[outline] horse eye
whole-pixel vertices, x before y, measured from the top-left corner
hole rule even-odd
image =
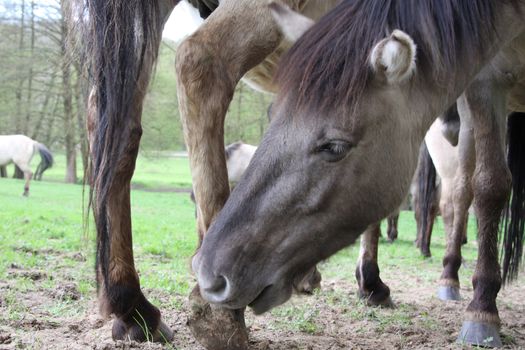
[[[352,146],[349,142],[341,140],[333,140],[319,146],[316,150],[325,160],[333,162],[343,159],[348,152]]]

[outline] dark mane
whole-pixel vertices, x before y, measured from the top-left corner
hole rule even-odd
[[[372,75],[368,62],[368,57],[374,45],[389,34],[395,29],[402,29],[413,38],[417,46],[418,77],[447,88],[451,82],[444,80],[456,71],[462,69],[472,58],[482,54],[495,36],[494,21],[497,8],[507,1],[492,0],[344,0],[325,16],[304,35],[300,38],[283,59],[276,76],[277,81],[283,91],[294,91],[297,95],[296,106],[315,108],[322,108],[341,104],[352,105],[359,100]],[[516,3],[521,0],[507,0]]]

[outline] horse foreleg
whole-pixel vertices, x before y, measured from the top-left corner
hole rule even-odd
[[[476,163],[472,184],[476,214],[479,221],[478,236],[478,258],[473,278],[474,296],[467,309],[466,317],[457,341],[486,346],[502,346],[499,334],[500,320],[496,303],[496,298],[501,286],[500,267],[498,261],[498,229],[501,213],[510,192],[511,176],[505,161],[504,149],[501,131],[501,124],[505,117],[505,95],[502,86],[495,86],[492,80],[478,80],[474,81],[458,101],[459,109],[463,120],[463,114],[472,120],[474,132]]]
[[[475,157],[474,142],[471,122],[466,116],[462,120],[458,146],[458,169],[453,179],[444,181],[443,184],[442,214],[445,225],[447,242],[446,251],[443,260],[443,270],[440,279],[438,290],[438,297],[442,300],[460,300],[460,286],[458,273],[462,261],[461,248],[467,228],[467,224],[468,210],[472,202],[473,195],[471,181],[476,161]]]
[[[199,245],[212,221],[223,206],[229,195],[229,189],[224,148],[224,119],[236,85],[245,73],[260,62],[277,47],[280,41],[280,36],[265,2],[251,2],[248,9],[241,6],[242,2],[233,1],[224,1],[197,31],[180,45],[177,51],[176,66],[178,81],[178,91],[179,105],[185,138],[188,150],[194,191],[197,205],[197,222],[199,238]],[[230,310],[214,308],[202,299],[197,286],[190,297],[193,304],[193,314],[189,316],[188,323],[196,339],[207,348],[220,349],[248,348],[248,337],[244,322],[244,310]]]
[[[364,299],[368,305],[377,306],[377,305],[386,306],[392,306],[392,301],[390,297],[390,289],[381,279],[377,260],[380,231],[380,222],[369,226],[361,236],[360,247],[360,253],[356,271],[356,277],[359,287],[359,294],[360,298]]]

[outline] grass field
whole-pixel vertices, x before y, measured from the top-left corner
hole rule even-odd
[[[30,198],[22,197],[23,184],[20,180],[0,179],[0,349],[4,349],[1,334],[10,334],[6,348],[62,348],[49,345],[62,324],[78,325],[90,324],[86,319],[93,311],[95,291],[94,274],[94,235],[92,223],[86,232],[83,227],[83,186],[58,183],[61,162],[58,158],[56,169],[45,174],[45,178],[52,181],[32,182]],[[382,279],[391,286],[393,299],[399,301],[396,309],[369,309],[357,300],[354,273],[359,247],[350,246],[319,266],[324,279],[322,290],[308,299],[295,297],[291,302],[275,309],[262,318],[249,316],[248,323],[259,346],[267,338],[282,339],[283,344],[293,344],[299,349],[304,342],[314,344],[311,348],[326,348],[316,342],[334,335],[333,326],[340,323],[352,328],[352,341],[392,331],[396,344],[409,346],[413,327],[428,333],[421,338],[444,332],[441,317],[435,318],[432,310],[450,310],[450,306],[440,306],[433,294],[440,273],[445,244],[442,221],[437,221],[432,239],[432,259],[423,259],[413,245],[416,230],[412,212],[402,212],[399,224],[400,239],[391,245],[381,240],[379,262]],[[173,193],[132,190],[133,240],[137,268],[145,294],[170,318],[172,327],[179,330],[177,348],[197,349],[182,321],[187,308],[186,298],[195,282],[189,271],[189,260],[196,246],[194,208],[187,193]],[[150,190],[190,186],[186,159],[153,160],[143,157],[139,161],[135,182]],[[469,223],[469,242],[463,249],[464,264],[461,269],[462,293],[468,297],[472,291],[470,280],[476,260],[476,241],[473,218]],[[100,327],[96,337],[88,331],[69,337],[82,349],[92,342],[102,339],[112,348],[109,328]],[[453,307],[457,320],[447,321],[447,335],[438,347],[451,341],[467,301]],[[525,341],[507,328],[506,344],[525,346]],[[512,300],[499,304],[522,313],[523,305]],[[37,333],[32,326],[23,326],[29,317],[48,322],[39,324]],[[27,300],[40,300],[36,306]],[[336,312],[335,316],[327,316],[327,311]],[[45,333],[49,327],[55,332]]]
[[[182,188],[187,189],[191,187],[191,176],[189,166],[188,158],[184,157],[160,157],[150,156],[146,154],[140,154],[137,160],[136,170],[131,184],[136,188],[162,190],[172,190],[178,188]],[[59,182],[63,182],[65,177],[65,155],[57,152],[54,156],[55,165],[46,171],[43,177],[45,181]],[[34,169],[40,160],[38,154],[32,161]],[[80,178],[81,175],[81,164],[77,163],[77,173]],[[11,175],[13,170],[11,165],[8,170]]]

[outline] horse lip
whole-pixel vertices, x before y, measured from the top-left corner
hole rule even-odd
[[[268,300],[268,296],[272,295],[272,290],[273,284],[270,284],[263,289],[252,302],[251,302],[247,305],[252,308],[253,312],[256,314],[261,314],[271,309],[273,304]]]

